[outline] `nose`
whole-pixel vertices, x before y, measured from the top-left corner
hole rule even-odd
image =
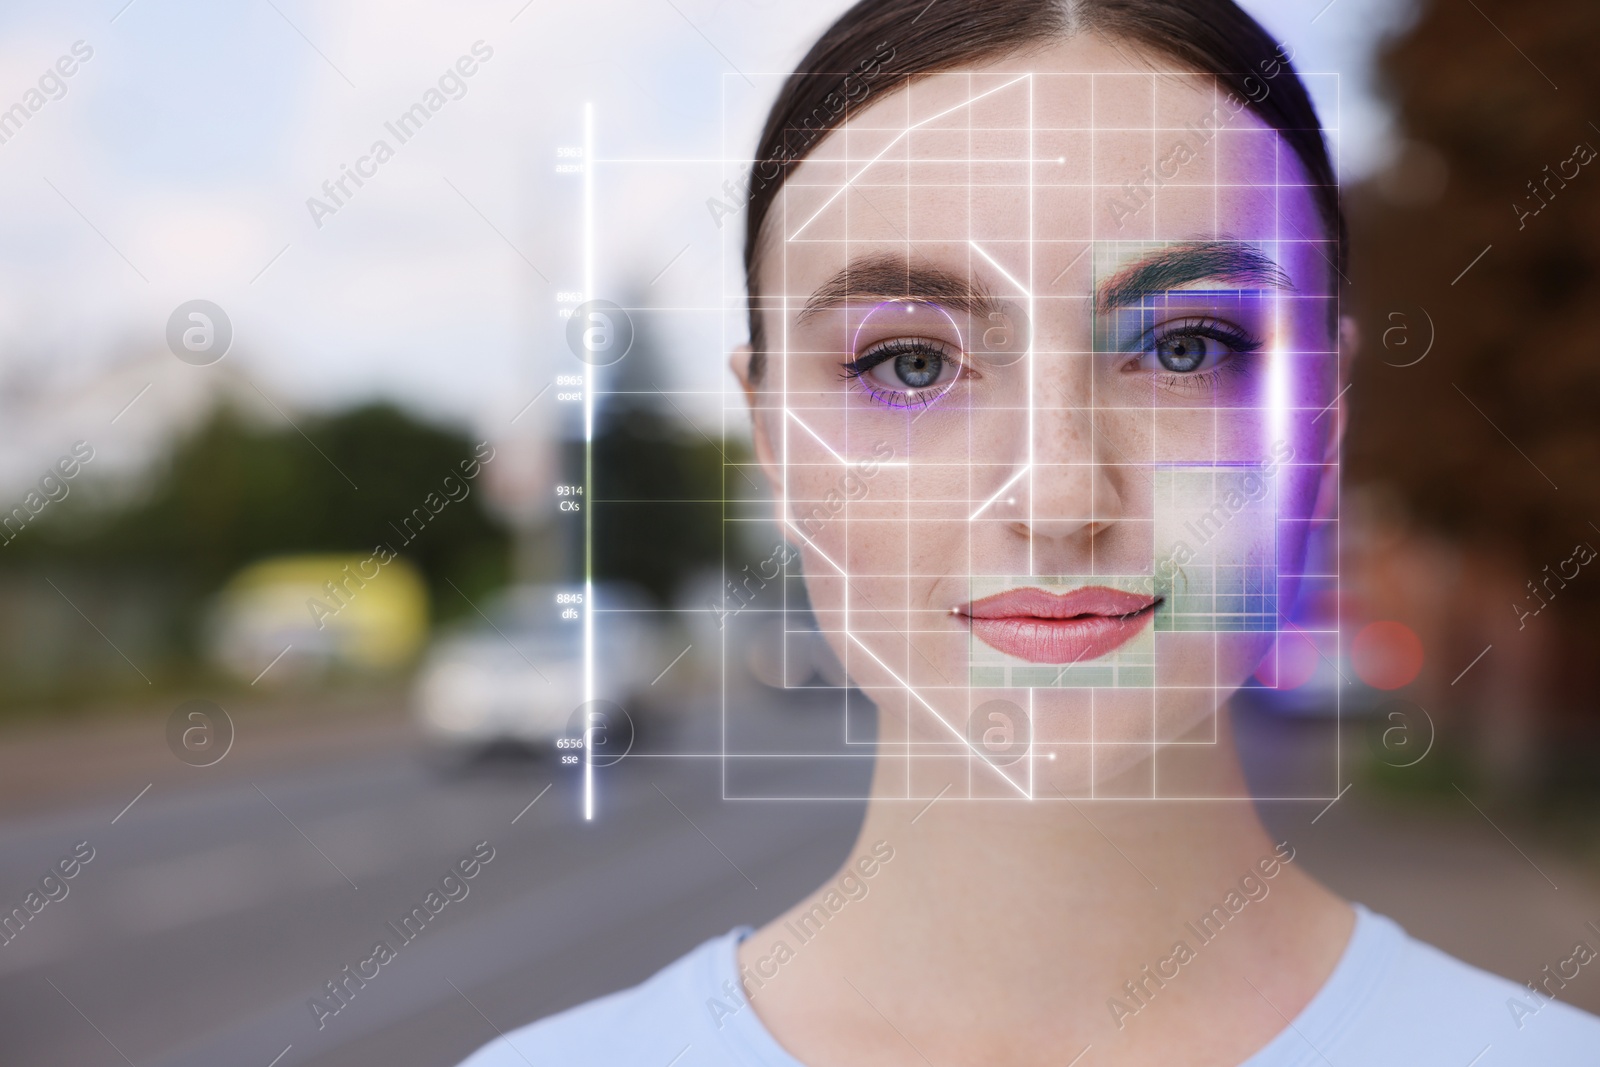
[[[1028,414],[1030,455],[1021,457],[1019,465],[1027,470],[1005,498],[1011,529],[1034,544],[1036,564],[1044,564],[1040,551],[1070,566],[1070,561],[1087,561],[1093,540],[1125,517],[1124,459],[1103,428],[1109,413],[1095,409],[1088,398],[1074,395],[1050,397],[1037,396]]]

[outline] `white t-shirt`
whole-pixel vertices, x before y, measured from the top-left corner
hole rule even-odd
[[[1600,1019],[1470,966],[1408,936],[1397,924],[1356,904],[1357,921],[1351,939],[1329,979],[1295,1020],[1240,1067],[1591,1067],[1600,1066]],[[477,1052],[460,1067],[526,1067],[528,1063],[618,1067],[805,1067],[777,1042],[738,993],[736,946],[752,930],[744,926],[704,943],[636,987],[603,997],[507,1034]],[[1062,1050],[1064,1063],[1078,1050]]]

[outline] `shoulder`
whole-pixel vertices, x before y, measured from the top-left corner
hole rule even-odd
[[[584,1064],[597,1066],[676,1063],[678,1067],[721,1067],[730,1061],[716,1057],[721,1015],[736,1013],[742,1003],[718,987],[718,975],[731,970],[722,960],[731,959],[740,929],[707,941],[636,986],[591,1001],[502,1035],[473,1054],[459,1067],[524,1067],[528,1063]],[[691,1046],[696,1053],[678,1059]]]
[[[1531,988],[1476,968],[1412,937],[1391,920],[1361,909],[1356,934],[1324,992],[1307,1010],[1320,1009],[1317,1021],[1328,1038],[1327,1054],[1342,1053],[1347,1061],[1377,1064],[1469,1063],[1482,1055],[1484,1067],[1593,1065],[1600,1047],[1600,1019],[1555,999],[1586,962],[1600,970],[1600,957],[1583,941],[1532,979],[1543,984]]]

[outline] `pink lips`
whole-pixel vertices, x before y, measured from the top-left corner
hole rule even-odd
[[[990,596],[970,604],[961,612],[970,618],[972,633],[997,651],[1035,663],[1069,664],[1104,656],[1129,641],[1143,629],[1154,613],[1157,598],[1098,586],[1081,588],[1059,595],[1035,587],[1021,588]]]

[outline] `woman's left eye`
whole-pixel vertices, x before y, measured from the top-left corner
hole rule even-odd
[[[860,382],[869,394],[886,403],[896,406],[929,403],[948,390],[960,373],[961,365],[955,352],[942,342],[925,338],[899,338],[872,346],[855,359],[845,364],[843,376]]]
[[[1234,325],[1213,320],[1199,320],[1168,324],[1154,330],[1146,337],[1139,357],[1129,368],[1164,372],[1177,375],[1184,375],[1211,370],[1232,356],[1254,352],[1262,347],[1262,342]]]

